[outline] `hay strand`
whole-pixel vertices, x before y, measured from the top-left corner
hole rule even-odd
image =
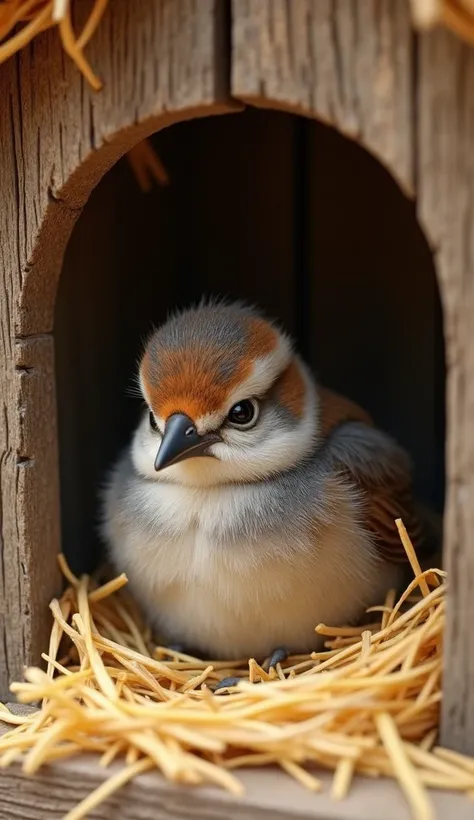
[[[84,50],[93,36],[107,8],[109,0],[96,0],[81,32],[76,36],[72,20],[72,0],[9,0],[0,6],[0,64],[21,51],[40,33],[53,28],[58,30],[63,49],[73,61],[87,82],[93,90],[98,91],[102,88],[102,82],[92,68],[85,55]],[[147,138],[131,149],[127,157],[140,189],[144,192],[151,190],[154,182],[162,186],[169,184],[168,172]]]
[[[47,29],[58,28],[63,47],[93,88],[101,88],[101,83],[86,60],[83,51],[93,36],[108,5],[109,0],[96,0],[81,33],[76,37],[70,24],[73,0],[5,0],[0,7],[0,41],[5,41],[0,48],[0,64],[21,50],[36,36]],[[474,44],[474,0],[410,0],[410,4],[413,23],[419,30],[427,30],[439,25],[446,27],[457,36],[470,44]]]
[[[4,41],[0,47],[0,63],[4,62],[27,46],[30,41],[40,33],[48,29],[58,28],[64,51],[69,55],[92,88],[99,90],[102,85],[83,53],[85,47],[95,32],[108,4],[108,0],[96,0],[80,35],[76,36],[72,22],[70,0],[8,0],[0,10],[0,40]]]
[[[443,26],[449,30],[455,35],[470,45],[474,45],[474,0],[410,0],[413,23],[420,31],[430,30],[438,26]]]

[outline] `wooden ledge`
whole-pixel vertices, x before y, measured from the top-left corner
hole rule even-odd
[[[330,796],[332,774],[318,771],[318,777],[323,781],[324,790],[319,794],[310,793],[284,773],[274,768],[236,771],[246,790],[240,799],[214,787],[188,788],[170,783],[155,771],[141,775],[101,805],[89,816],[89,820],[214,820],[323,820],[411,820],[411,815],[401,791],[393,781],[385,779],[356,778],[349,796],[342,802],[333,801]],[[120,764],[114,764],[105,770],[99,767],[96,757],[86,755],[43,768],[35,777],[26,777],[17,763],[0,772],[0,820],[60,820],[93,790],[120,768]],[[437,820],[473,820],[474,803],[463,795],[441,791],[431,791]],[[7,704],[16,714],[25,714],[35,710],[30,707],[18,704]],[[0,721],[0,736],[10,728]]]
[[[340,803],[330,799],[331,774],[320,774],[325,790],[318,794],[309,793],[288,776],[278,770],[270,769],[242,771],[239,775],[246,788],[245,796],[238,798],[216,788],[187,788],[168,783],[157,773],[149,773],[138,777],[89,815],[90,820],[167,820],[265,820],[269,818],[276,820],[386,820],[410,820],[411,816],[404,798],[396,784],[389,780],[357,778],[348,798]],[[0,772],[0,818],[28,820],[59,820],[119,767],[119,763],[106,770],[99,768],[96,757],[84,756],[45,768],[33,777],[25,777],[18,763]],[[437,820],[472,820],[474,810],[472,801],[461,795],[444,792],[432,792]]]

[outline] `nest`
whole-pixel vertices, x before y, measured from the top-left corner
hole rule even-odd
[[[422,572],[402,522],[396,522],[416,576],[396,603],[392,590],[382,606],[370,609],[371,626],[336,628],[318,624],[316,631],[327,638],[325,651],[292,658],[269,673],[253,659],[239,662],[219,661],[207,662],[151,644],[151,638],[126,590],[125,575],[99,586],[87,577],[75,578],[62,558],[62,569],[70,584],[60,600],[52,600],[53,624],[48,652],[43,655],[48,669],[31,668],[25,672],[25,681],[11,686],[20,703],[42,703],[40,710],[23,717],[2,707],[1,720],[14,725],[0,740],[0,767],[20,760],[25,774],[34,775],[42,766],[87,752],[99,754],[99,764],[106,769],[117,758],[124,765],[67,815],[67,820],[79,820],[129,780],[148,770],[157,769],[169,780],[191,786],[212,782],[239,796],[244,788],[237,776],[238,768],[275,765],[315,793],[323,787],[317,770],[333,770],[332,793],[337,800],[348,794],[354,774],[396,777],[417,820],[434,818],[428,787],[474,793],[474,760],[437,746],[442,674],[442,645],[445,617],[445,575],[438,569]],[[215,683],[230,675],[242,678],[237,687],[213,693]]]

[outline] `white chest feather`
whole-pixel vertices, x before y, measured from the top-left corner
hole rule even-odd
[[[116,497],[112,486],[107,495],[105,529],[116,566],[128,574],[132,589],[152,620],[168,640],[219,657],[243,657],[254,655],[261,659],[278,646],[286,645],[293,651],[309,651],[317,645],[314,627],[320,622],[340,624],[358,616],[365,605],[380,601],[386,588],[395,578],[391,567],[374,563],[371,545],[354,518],[337,516],[322,528],[316,540],[304,521],[297,518],[292,522],[293,542],[276,528],[259,532],[258,521],[268,520],[268,502],[263,506],[251,485],[196,489],[156,482],[143,481],[138,479],[125,502]],[[256,521],[254,535],[242,522]],[[286,515],[291,519],[291,498]]]

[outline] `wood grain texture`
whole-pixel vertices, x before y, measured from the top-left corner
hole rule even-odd
[[[155,130],[188,118],[236,110],[226,97],[228,46],[225,24],[225,5],[217,0],[113,0],[88,50],[89,59],[106,84],[99,95],[91,91],[62,49],[56,31],[44,33],[23,52],[0,67],[0,176],[3,194],[0,221],[0,696],[6,696],[8,681],[21,675],[23,664],[37,660],[48,627],[46,602],[59,587],[55,559],[59,546],[59,510],[57,468],[57,434],[54,378],[53,321],[56,292],[64,251],[72,229],[89,194],[101,177],[130,147]],[[84,16],[91,2],[77,4]]]
[[[256,820],[335,820],[410,820],[411,815],[401,791],[393,780],[355,778],[348,796],[343,802],[334,801],[330,796],[332,774],[322,771],[316,772],[324,787],[320,794],[310,793],[285,774],[273,767],[251,770],[240,769],[237,775],[244,785],[245,793],[240,799],[213,787],[192,789],[170,783],[157,773],[144,774],[122,789],[87,816],[92,820],[108,820],[112,817],[123,820],[190,820],[197,817],[207,820]],[[86,755],[42,769],[33,778],[24,777],[18,764],[2,771],[0,779],[0,820],[59,820],[115,771],[119,770],[120,763],[105,770],[100,768],[95,757]],[[472,804],[468,798],[447,792],[434,792],[430,794],[439,820],[452,817],[458,820],[472,820]],[[9,709],[18,714],[28,714],[35,710],[23,704],[9,704]],[[8,730],[8,726],[0,721],[0,736]]]
[[[47,605],[58,589],[60,581],[56,557],[60,549],[59,519],[56,512],[59,508],[58,451],[56,429],[56,401],[53,338],[46,334],[16,341],[16,359],[18,430],[16,465],[15,505],[14,512],[18,536],[16,543],[18,551],[16,560],[9,562],[11,585],[6,585],[8,600],[12,600],[11,593],[16,572],[19,584],[17,632],[21,632],[21,641],[13,646],[12,614],[7,618],[6,641],[10,649],[8,669],[18,667],[37,655],[38,647],[47,645],[50,629]]]
[[[411,193],[413,182],[412,156],[413,126],[412,38],[408,3],[385,0],[290,0],[232,0],[232,61],[231,84],[233,96],[253,104],[283,108],[317,118],[339,129],[342,133],[359,141],[384,163],[406,192]]]
[[[21,104],[15,127],[15,149],[17,160],[21,242],[19,264],[31,268],[22,288],[16,330],[23,335],[50,330],[58,272],[56,267],[47,264],[41,254],[49,219],[48,204],[53,200],[74,209],[82,207],[96,183],[118,158],[141,139],[171,123],[196,116],[230,110],[225,88],[227,51],[223,20],[225,4],[212,0],[196,3],[184,0],[113,0],[88,48],[88,58],[105,85],[99,95],[88,87],[72,62],[63,52],[56,32],[47,32],[19,57],[14,96]],[[88,3],[80,4],[82,14],[86,16]]]
[[[442,294],[448,375],[447,408],[448,435],[447,448],[447,506],[445,520],[445,562],[450,581],[445,652],[443,719],[443,742],[474,755],[474,382],[474,161],[474,51],[447,33],[441,31],[420,37],[419,70],[419,137],[417,152],[419,215],[434,248]]]
[[[144,774],[119,791],[87,816],[92,820],[151,820],[190,820],[197,817],[207,820],[340,820],[410,820],[411,814],[401,791],[393,781],[355,778],[349,796],[342,802],[331,800],[330,793],[332,774],[318,771],[324,790],[318,794],[311,793],[274,767],[257,770],[243,770],[237,773],[245,788],[245,794],[239,798],[212,787],[192,789],[169,783],[156,773]],[[50,766],[29,778],[23,775],[18,764],[2,771],[0,779],[0,820],[59,820],[120,766],[116,765],[107,770],[101,769],[96,758],[85,756]],[[452,817],[458,820],[472,820],[472,803],[468,798],[447,792],[433,792],[431,795],[438,820]],[[29,707],[15,705],[14,712],[27,713]],[[7,728],[0,723],[0,736]]]

